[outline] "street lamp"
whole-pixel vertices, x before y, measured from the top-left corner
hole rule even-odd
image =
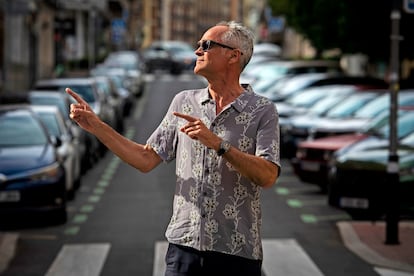
[[[385,243],[391,245],[399,244],[398,232],[399,212],[399,162],[399,158],[397,150],[397,114],[399,83],[399,42],[401,39],[399,32],[399,25],[401,17],[401,14],[398,1],[394,0],[391,15],[391,55],[390,62],[391,66],[390,83],[390,133],[389,152],[387,169],[389,196],[387,204],[386,221],[386,238]]]

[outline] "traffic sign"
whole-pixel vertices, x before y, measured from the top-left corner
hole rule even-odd
[[[403,7],[405,12],[410,13],[414,13],[414,0],[404,0]]]

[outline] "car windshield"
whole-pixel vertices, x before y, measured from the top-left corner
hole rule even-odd
[[[58,107],[62,114],[67,116],[69,119],[69,104],[67,104],[63,101],[58,98],[42,96],[38,96],[30,95],[30,103],[34,104],[35,105],[53,105]]]
[[[0,147],[10,147],[25,146],[42,145],[47,143],[47,137],[41,126],[36,119],[28,115],[16,115],[12,116],[10,115],[0,114]]]
[[[385,110],[389,108],[390,98],[389,94],[386,94],[381,96],[374,100],[370,102],[355,113],[355,117],[358,118],[371,118],[375,117]],[[403,92],[398,94],[398,100],[399,106],[404,106],[408,105],[413,106],[414,104],[414,93],[405,93]]]
[[[45,125],[50,134],[56,137],[61,137],[62,133],[62,131],[55,115],[51,113],[47,112],[37,112],[42,121]]]
[[[405,137],[414,131],[414,112],[407,112],[399,116],[397,124],[398,133],[397,134],[398,139],[401,139]],[[377,134],[383,137],[388,139],[390,135],[389,134],[389,124],[385,124],[382,128],[378,129]]]
[[[374,93],[369,93],[364,92],[360,93],[356,93],[347,98],[332,109],[328,112],[326,113],[326,117],[333,118],[343,118],[352,116],[358,110],[367,103],[375,98],[378,94]]]
[[[300,93],[294,95],[290,97],[286,100],[286,103],[295,107],[307,107],[311,106],[317,102],[319,100],[326,96],[326,91],[317,89],[307,89]]]

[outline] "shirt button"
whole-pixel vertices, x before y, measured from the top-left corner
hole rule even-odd
[[[205,218],[207,216],[204,214],[202,214],[202,218]]]
[[[208,195],[207,192],[203,192],[203,196],[207,196]]]

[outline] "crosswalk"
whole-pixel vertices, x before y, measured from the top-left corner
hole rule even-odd
[[[276,276],[280,275],[289,276],[325,276],[306,252],[295,239],[265,239],[263,242],[264,258],[262,270],[264,275],[269,276]],[[107,257],[110,252],[111,246],[109,243],[93,243],[91,244],[72,244],[64,245],[47,271],[46,276],[99,276],[105,263]],[[154,246],[153,276],[163,276],[165,271],[164,257],[166,252],[168,243],[165,241],[157,241]],[[413,274],[381,268],[375,268],[376,272],[382,276],[413,276]]]
[[[301,247],[294,239],[269,239],[263,241],[263,247],[265,258],[263,264],[263,271],[266,276],[279,275],[312,276],[323,276],[317,266],[313,263],[311,259]],[[99,276],[108,254],[110,250],[110,244],[83,244],[65,245],[58,254],[45,276]],[[155,245],[153,272],[152,276],[164,276],[165,268],[164,258],[168,245],[167,241],[157,241]]]

